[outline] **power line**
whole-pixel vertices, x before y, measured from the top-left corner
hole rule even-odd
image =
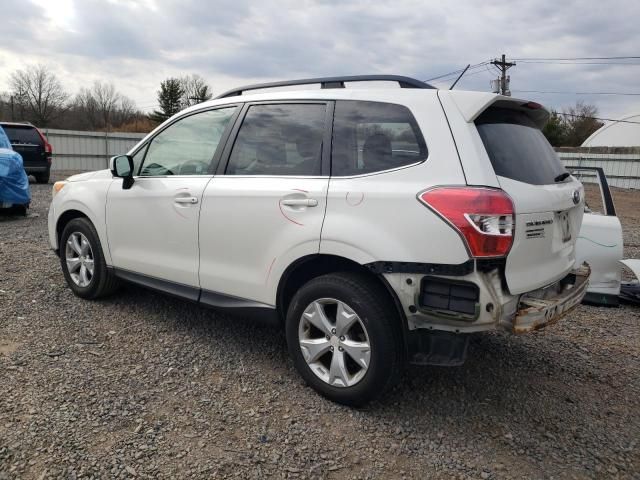
[[[483,69],[481,70],[477,70],[473,72],[469,73],[465,73],[461,80],[465,79],[468,77],[479,74],[486,73],[490,73]],[[450,81],[450,79],[443,79],[432,83],[438,83],[446,81]]]
[[[559,115],[568,116],[576,118],[594,119],[596,120],[612,122],[619,123],[640,124],[640,122],[636,121],[624,120],[618,120],[605,118],[595,117],[585,115],[573,114],[561,112],[554,112]]]
[[[562,58],[514,58],[515,61],[560,61],[565,60],[569,61],[588,60],[611,60],[634,59],[640,59],[640,56],[614,56],[612,57],[584,57]]]
[[[523,60],[518,60],[518,62],[525,64],[536,64],[559,65],[622,65],[635,66],[640,65],[640,63],[622,62],[603,62],[571,61],[545,61]]]
[[[515,92],[522,93],[532,93],[549,94],[588,95],[602,95],[625,96],[640,96],[640,93],[624,92],[580,92],[558,91],[549,91],[527,90],[515,90]]]
[[[423,81],[428,82],[448,77],[459,74],[465,69],[463,68],[434,77],[425,80]],[[486,61],[470,66],[468,70],[473,70],[488,64],[489,62],[490,61]]]

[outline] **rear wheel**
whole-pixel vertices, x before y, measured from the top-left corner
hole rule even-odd
[[[50,171],[48,171],[44,173],[34,174],[37,183],[44,184],[49,183],[50,177]]]
[[[117,279],[107,268],[102,252],[102,248],[96,231],[91,222],[85,218],[77,218],[72,220],[65,226],[60,239],[60,261],[66,281],[75,294],[82,298],[93,299],[108,295],[114,291],[118,285]]]
[[[372,278],[360,273],[345,272],[321,276],[305,284],[295,295],[288,310],[286,328],[288,349],[298,371],[310,386],[326,397],[336,402],[356,406],[364,404],[383,392],[397,381],[403,365],[403,354],[399,316],[392,304],[386,291]]]

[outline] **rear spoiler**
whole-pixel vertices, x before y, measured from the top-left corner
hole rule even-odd
[[[544,107],[538,103],[527,100],[504,96],[486,92],[458,91],[439,91],[439,95],[449,95],[451,99],[462,115],[465,120],[470,123],[475,121],[481,113],[493,106],[503,108],[507,108],[522,111],[533,120],[538,128],[542,129],[547,122],[550,116],[550,112]]]

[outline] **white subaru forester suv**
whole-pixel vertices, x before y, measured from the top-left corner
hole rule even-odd
[[[111,169],[76,175],[54,185],[48,223],[51,247],[59,254],[66,281],[77,296],[91,300],[114,292],[120,281],[132,282],[205,305],[282,325],[295,368],[314,389],[336,402],[360,405],[392,386],[406,363],[429,365],[459,365],[465,360],[470,333],[501,329],[516,333],[531,331],[552,323],[580,303],[588,283],[589,267],[575,265],[575,244],[584,211],[583,186],[564,169],[541,131],[549,113],[537,103],[481,92],[437,90],[418,80],[396,76],[361,76],[300,80],[243,87],[178,113],[149,134],[127,154],[112,158]],[[393,81],[403,88],[344,88],[346,82]],[[274,89],[315,83],[323,88]]]

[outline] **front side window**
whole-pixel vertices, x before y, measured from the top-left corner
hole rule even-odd
[[[152,139],[148,147],[140,172],[140,176],[193,175],[205,175],[209,173],[212,160],[217,147],[236,107],[230,107],[193,114],[181,119],[169,126]]]
[[[134,174],[136,174],[137,175],[139,171],[146,152],[147,151],[148,143],[144,145],[132,156],[133,162],[133,168]]]
[[[268,104],[266,105],[253,105],[249,108],[240,128],[230,156],[229,163],[226,171],[226,175],[320,175],[321,168],[322,143],[326,108],[325,104]]]
[[[333,131],[332,176],[345,176],[372,173],[409,165],[424,160],[427,156],[427,149],[419,128],[411,112],[404,106],[389,103],[358,101],[336,101]]]

